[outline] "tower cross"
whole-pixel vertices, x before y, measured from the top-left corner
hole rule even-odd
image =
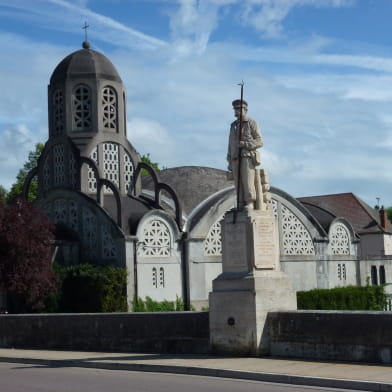
[[[81,28],[85,30],[85,41],[87,41],[87,30],[90,26],[86,23],[88,22],[85,22],[84,26]]]

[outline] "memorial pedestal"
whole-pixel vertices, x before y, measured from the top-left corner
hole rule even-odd
[[[263,331],[268,312],[276,310],[291,310],[296,309],[296,294],[287,275],[280,271],[279,256],[279,244],[277,223],[270,210],[264,211],[249,211],[238,212],[230,211],[226,215],[222,225],[223,271],[213,282],[213,290],[210,294],[210,338],[211,350],[216,353],[221,353],[241,355],[253,355],[268,354],[268,338]]]

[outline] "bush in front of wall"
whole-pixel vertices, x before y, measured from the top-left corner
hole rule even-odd
[[[181,311],[185,311],[185,307],[184,303],[180,298],[176,297],[176,301],[169,301],[165,300],[161,301],[155,301],[150,296],[146,296],[145,300],[138,298],[134,297],[132,304],[132,312],[162,312]],[[195,310],[193,306],[191,306],[191,310]]]
[[[383,285],[377,286],[355,286],[339,287],[331,289],[316,289],[308,291],[297,291],[297,299],[298,309],[307,310],[366,310],[381,311],[385,309],[386,301],[386,295]]]
[[[59,291],[52,297],[49,305],[50,311],[83,313],[88,312],[127,312],[126,286],[127,280],[126,268],[106,267],[95,266],[90,264],[80,264],[66,267],[57,265],[56,270],[60,277],[61,282]]]

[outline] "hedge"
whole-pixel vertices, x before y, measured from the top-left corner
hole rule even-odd
[[[112,266],[106,267],[95,266],[90,264],[81,264],[67,267],[56,265],[55,268],[60,277],[60,283],[58,292],[47,301],[47,311],[56,312],[73,312],[77,313],[94,312],[127,312],[127,306],[126,288],[127,280],[126,268],[117,268]]]
[[[308,291],[297,291],[297,301],[298,309],[307,310],[369,310],[380,311],[385,310],[386,302],[386,295],[383,285],[375,286],[366,285],[368,286],[353,286],[341,287],[330,289],[316,289]]]

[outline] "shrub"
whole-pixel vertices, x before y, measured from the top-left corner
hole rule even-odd
[[[154,301],[151,297],[147,296],[144,301],[143,299],[134,297],[132,304],[132,308],[133,312],[160,312],[181,311],[185,311],[185,306],[183,301],[178,297],[176,297],[176,301],[169,301],[165,300],[160,302],[158,301]],[[191,310],[195,310],[194,309],[191,305]]]
[[[127,307],[126,288],[127,278],[126,269],[122,268],[96,266],[89,264],[80,264],[66,267],[56,265],[61,281],[60,289],[56,296],[51,297],[50,310],[61,312],[127,312]],[[55,304],[57,303],[57,310]]]
[[[309,310],[368,310],[381,311],[385,309],[386,301],[386,295],[384,290],[384,286],[368,286],[353,286],[341,287],[330,289],[318,289],[307,291],[297,291],[297,297],[298,309]]]

